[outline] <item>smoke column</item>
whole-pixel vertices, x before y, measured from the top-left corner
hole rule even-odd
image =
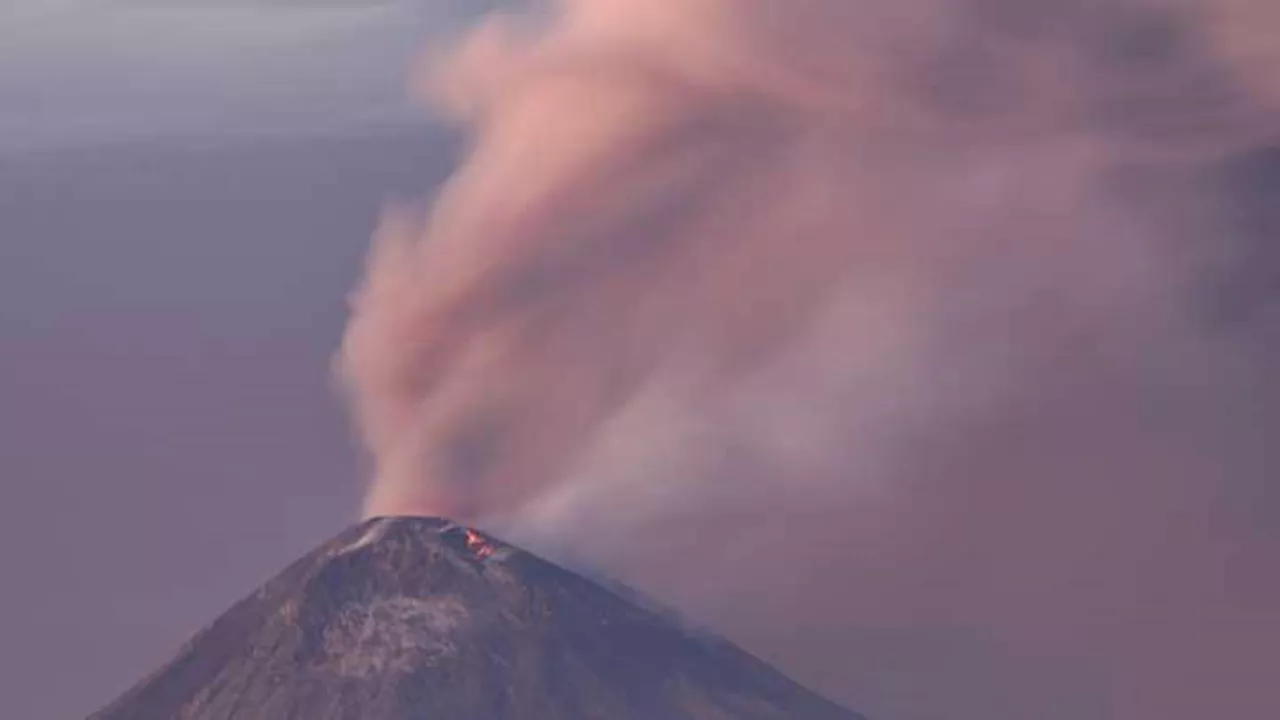
[[[485,525],[563,560],[621,577],[724,632],[806,682],[879,720],[1174,720],[1280,717],[1274,670],[1280,666],[1280,331],[1280,7],[1268,0],[565,0],[535,13],[496,15],[422,73],[421,93],[470,130],[470,153],[429,210],[388,210],[355,301],[339,367],[375,465],[367,514],[442,514]]]

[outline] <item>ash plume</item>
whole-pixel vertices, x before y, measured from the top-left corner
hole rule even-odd
[[[1280,252],[1280,10],[1265,0],[861,0],[564,0],[548,10],[492,16],[449,57],[428,63],[420,91],[471,131],[470,153],[431,207],[389,210],[377,236],[339,361],[375,470],[367,514],[440,514],[483,524],[560,558],[622,577],[715,626],[820,690],[885,720],[1265,717],[1280,711],[1269,670],[1280,665],[1280,519],[1275,432],[1280,425]]]

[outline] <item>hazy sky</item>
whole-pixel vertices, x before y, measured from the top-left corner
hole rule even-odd
[[[144,0],[0,0],[0,565],[5,572],[0,602],[0,699],[5,717],[42,720],[83,717],[167,657],[188,635],[298,555],[358,517],[361,487],[343,411],[332,390],[330,362],[379,206],[391,192],[419,194],[452,165],[445,144],[420,124],[388,131],[387,123],[414,117],[403,90],[406,66],[427,36],[447,30],[462,4],[431,0],[378,3]],[[300,136],[336,129],[320,141]]]
[[[150,135],[200,135],[257,132],[285,132],[400,120],[407,117],[403,86],[407,60],[426,34],[442,30],[461,14],[462,3],[445,0],[243,0],[219,3],[209,0],[5,0],[0,11],[0,149],[90,143]]]
[[[332,363],[348,316],[347,295],[358,281],[380,205],[392,194],[425,196],[457,163],[453,138],[422,122],[405,98],[404,85],[410,58],[434,37],[451,37],[455,25],[495,0],[0,0],[0,555],[4,592],[0,594],[0,701],[5,719],[44,720],[80,717],[107,701],[172,652],[182,640],[291,560],[358,518],[365,468],[359,467],[347,417],[338,398]],[[1000,620],[1008,616],[1031,630],[1015,639],[1031,652],[1012,653],[1001,638],[963,624],[830,627],[824,614],[798,612],[789,599],[777,607],[791,618],[804,614],[805,628],[783,626],[762,629],[798,646],[814,637],[833,650],[832,676],[855,671],[866,675],[868,687],[849,690],[857,708],[880,720],[968,717],[1048,720],[1044,713],[1019,712],[1018,707],[1043,708],[1044,684],[1054,693],[1077,682],[1090,692],[1055,710],[1073,718],[1133,720],[1096,708],[1104,669],[1067,667],[1074,658],[1040,658],[1039,637],[1058,632],[1071,636],[1072,622],[1094,605],[1073,602],[1075,597],[1127,607],[1131,577],[1144,581],[1147,545],[1123,544],[1129,555],[1104,546],[1116,534],[1123,540],[1152,538],[1151,551],[1169,562],[1148,589],[1179,601],[1153,617],[1195,631],[1197,603],[1222,589],[1189,571],[1217,572],[1216,557],[1190,566],[1181,544],[1164,541],[1165,520],[1182,522],[1182,516],[1152,506],[1141,484],[1117,493],[1104,472],[1091,472],[1095,455],[1100,468],[1124,468],[1125,452],[1087,452],[1131,436],[1122,426],[1128,417],[1159,419],[1172,407],[1163,395],[1112,422],[1097,421],[1131,394],[1090,407],[1087,403],[1113,386],[1088,382],[1095,370],[1108,380],[1111,365],[1082,364],[1079,371],[1059,374],[1058,347],[1100,362],[1116,358],[1119,381],[1129,376],[1126,358],[1158,354],[1163,344],[1136,355],[1126,343],[1096,357],[1073,340],[1059,346],[1053,333],[1042,354],[1055,382],[1043,385],[1061,413],[1042,412],[1037,392],[1025,396],[1030,424],[994,422],[1029,450],[1009,455],[1000,435],[915,434],[905,472],[921,476],[907,491],[924,500],[901,526],[919,531],[919,549],[912,543],[895,585],[868,550],[868,569],[866,589],[850,581],[848,595],[807,592],[809,607],[847,615],[851,598],[908,613],[940,596],[943,615],[966,602]],[[970,146],[979,133],[945,144],[947,155],[920,154],[921,168],[940,169],[936,186],[927,183],[930,172],[903,173],[896,184],[875,174],[864,179],[869,198],[885,197],[896,229],[944,222],[950,216],[919,211],[925,205],[897,208],[897,198],[919,198],[918,187],[901,178],[921,179],[928,198],[1002,203],[1004,197],[1044,199],[1052,212],[1074,195],[1059,192],[1053,182],[1077,177],[1056,165],[1037,165],[1040,148],[1016,146],[1004,156],[988,152],[1001,144]],[[1243,228],[1231,233],[1244,273],[1225,275],[1233,296],[1260,307],[1278,289],[1274,241],[1280,182],[1280,149],[1273,143],[1253,149],[1257,156],[1222,210]],[[1274,579],[1279,503],[1265,473],[1247,474],[1236,483],[1219,482],[1215,466],[1207,492],[1235,492],[1256,516],[1258,540],[1251,552],[1233,560],[1232,572],[1256,586],[1258,624],[1229,628],[1259,658],[1274,656],[1278,591]],[[768,567],[795,568],[799,578],[844,576],[843,548],[868,549],[895,543],[897,535],[861,543],[849,541],[893,522],[853,523],[840,503],[826,503],[820,510],[835,521],[813,524],[814,510],[799,533],[774,506],[768,516],[785,529],[789,545],[771,540],[764,546],[780,554],[804,542],[807,563],[769,562]],[[759,589],[759,576],[715,555],[718,544],[685,542],[685,533],[704,533],[706,525],[681,521],[677,532],[654,534],[652,577],[681,557],[696,591],[708,576],[734,574],[751,595],[745,603],[729,592],[744,627],[765,627],[750,615],[773,600]],[[839,213],[880,215],[874,202],[846,204],[843,198],[807,189],[864,187],[861,167],[843,168],[844,153],[824,153],[826,145],[802,146],[800,158],[831,160],[830,174],[805,174],[798,183],[783,175],[780,184],[807,214],[809,198],[839,203]],[[1240,673],[1239,687],[1272,689],[1268,663],[1225,653],[1207,629],[1200,640],[1204,653],[1174,652],[1174,640],[1134,644],[1174,661],[1187,657],[1187,678],[1211,664],[1226,689],[1238,666],[1257,674]],[[1276,457],[1265,435],[1276,385],[1269,377],[1247,402],[1222,402],[1223,433],[1249,447],[1257,434],[1263,460]],[[575,133],[583,128],[548,114],[556,127],[511,145],[520,157],[539,164],[533,174],[546,181],[549,139],[563,138],[570,147],[593,149]],[[1004,55],[942,54],[947,68],[1026,71],[1034,88],[1061,91],[1059,84],[1038,82],[1041,65],[1006,62]],[[947,389],[971,376],[958,372],[968,355],[939,352],[946,364],[920,363],[923,383],[881,383],[887,394],[902,386]],[[719,124],[697,125],[716,137],[707,147],[734,150],[720,159],[732,170],[756,149],[731,121],[729,134]],[[963,74],[936,88],[943,108],[975,118],[999,106],[955,101],[973,79]],[[1051,256],[1014,255],[1049,278],[1057,268],[1091,278],[1115,263],[1058,262]],[[1157,108],[1209,105],[1180,91],[1186,86],[1145,83],[1156,91],[1137,98]],[[1088,110],[1119,111],[1120,120],[1128,118],[1125,86],[1081,82],[1097,91],[1098,104]],[[578,5],[653,9],[649,21],[680,5],[674,0],[632,1]],[[846,25],[831,24],[831,33],[815,33],[833,44],[812,43],[814,55],[850,46]],[[1160,522],[1141,535],[1127,532],[1122,513],[1097,514],[1114,506]],[[1093,547],[1119,560],[1101,564],[1107,584],[1070,567],[1070,560],[1088,568]],[[837,7],[838,0],[755,0],[753,7],[804,8]],[[613,206],[593,202],[601,186],[593,176],[581,185],[592,192],[573,194],[590,214]],[[1178,46],[1159,42],[1164,33],[1113,36],[1151,50]],[[1142,459],[1163,462],[1169,436],[1154,431]],[[928,3],[849,2],[836,18],[871,6],[920,9]],[[791,382],[801,390],[825,394],[826,363],[815,363],[814,384]],[[1085,429],[1081,444],[1059,445],[1045,438],[1072,437],[1055,429],[1060,418],[1066,427]],[[1046,546],[1053,561],[1027,569],[1020,560],[1032,548]],[[742,205],[721,215],[727,222],[752,222],[758,209]],[[628,526],[608,513],[591,518],[619,538]],[[876,52],[889,36],[878,25],[859,23]],[[955,274],[948,281],[963,287],[987,287],[984,275]],[[575,119],[607,118],[607,102],[596,113],[578,111],[596,104],[568,104]],[[526,182],[527,174],[510,173],[500,177],[522,193],[538,184]],[[1073,3],[1044,0],[1034,7],[1072,15]],[[1009,10],[1031,7],[1032,1],[984,2],[978,5]],[[1108,308],[1084,291],[1082,307],[1108,317]],[[770,255],[746,253],[744,269],[763,268]],[[1121,617],[1142,619],[1167,601],[1159,600]],[[1267,408],[1246,432],[1237,432],[1255,405]],[[740,320],[738,309],[756,304],[726,302],[715,307]],[[520,214],[510,238],[523,239],[530,226]],[[963,32],[956,36],[963,51],[982,47]],[[1009,326],[1002,315],[991,326],[998,341]],[[612,547],[603,531],[588,545],[599,550]],[[630,513],[633,508],[602,492],[595,496]],[[1201,537],[1177,529],[1172,536],[1191,544]],[[1280,37],[1263,23],[1252,22],[1263,38]],[[1178,196],[1150,195],[1161,208],[1181,206],[1163,199]],[[646,151],[636,167],[666,158]],[[851,668],[845,648],[854,648],[861,664]],[[774,425],[745,423],[746,430],[768,432]],[[1015,601],[1032,595],[1045,598],[1043,605]],[[844,267],[819,255],[821,269]],[[1180,696],[1163,690],[1148,695],[1159,700]],[[473,216],[492,221],[491,204]],[[1269,717],[1273,712],[1235,713],[1236,717]],[[873,232],[849,237],[888,238],[894,234]],[[1027,205],[1026,222],[1035,219],[1038,205]],[[627,183],[659,177],[643,174],[624,178]],[[967,304],[945,318],[966,318]],[[1011,231],[1025,227],[1019,223],[991,225]],[[900,715],[873,712],[897,704]],[[755,275],[726,273],[730,283]],[[683,152],[685,145],[662,145],[666,152]],[[1146,66],[1131,57],[1140,81]],[[740,536],[726,531],[718,537],[738,543]],[[1046,117],[1062,117],[1055,106],[1046,106]],[[973,192],[954,199],[952,188],[965,188]],[[615,547],[623,558],[632,546],[621,542]],[[582,228],[614,228],[612,224],[585,223]],[[887,368],[898,368],[893,354],[885,354]],[[686,168],[684,155],[666,170]],[[986,224],[964,224],[978,236]],[[1105,233],[1079,232],[1078,237],[1107,237]],[[1042,431],[1041,446],[1025,440]],[[1256,0],[1221,0],[1245,7]],[[648,79],[648,73],[633,73],[626,80]],[[1211,663],[1215,648],[1227,662]],[[993,243],[1008,241],[1004,233],[994,233]],[[648,480],[650,464],[636,463]],[[605,90],[619,86],[605,74]],[[1007,127],[995,121],[991,137]],[[1137,264],[1119,264],[1141,276]],[[1196,459],[1231,458],[1226,452]],[[1076,287],[1064,282],[1051,284],[1052,289]],[[990,267],[1022,268],[1004,261]],[[983,169],[975,184],[969,170]],[[752,237],[724,232],[718,238]],[[563,397],[563,386],[545,382]],[[1274,77],[1265,66],[1258,78]],[[769,240],[790,234],[767,232]],[[718,192],[720,183],[699,189]],[[975,273],[989,265],[975,261]],[[744,516],[756,507],[742,504]],[[1198,86],[1205,77],[1191,72]],[[1087,531],[1087,543],[1074,542]],[[1028,364],[1042,357],[1030,352]],[[854,178],[857,183],[826,182]]]
[[[242,139],[198,151],[145,143],[0,157],[0,594],[0,716],[35,720],[84,717],[170,655],[186,637],[294,558],[358,518],[361,483],[345,415],[332,388],[330,364],[346,314],[345,295],[354,283],[379,206],[389,194],[428,187],[450,162],[430,133],[417,129],[396,134],[334,136],[316,140]]]

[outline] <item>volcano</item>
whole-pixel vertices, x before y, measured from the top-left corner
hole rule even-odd
[[[441,519],[385,517],[356,526],[307,555],[195,636],[171,662],[89,720],[782,720],[863,720],[860,716],[824,700],[728,642],[694,630],[629,591],[626,599],[598,584],[476,530]]]

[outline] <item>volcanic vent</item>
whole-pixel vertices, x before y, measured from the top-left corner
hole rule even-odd
[[[774,720],[861,720],[859,716],[819,698],[729,643],[690,633],[665,615],[644,609],[579,576],[479,532],[442,519],[374,519],[352,529],[303,558],[196,636],[170,663],[90,720]]]

